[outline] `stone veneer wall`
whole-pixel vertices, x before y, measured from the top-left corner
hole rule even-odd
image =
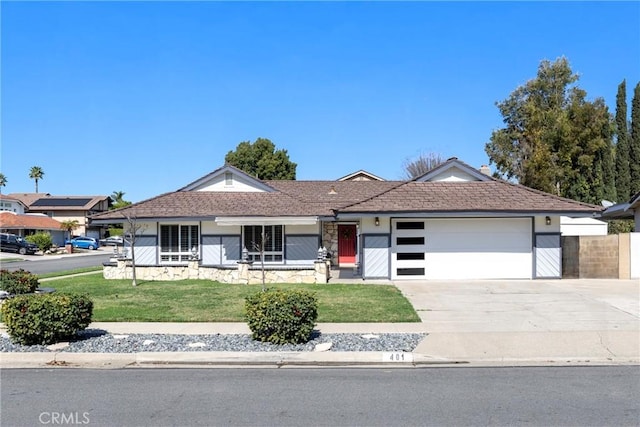
[[[322,228],[323,226],[322,235],[322,246],[326,248],[328,252],[331,256],[330,260],[332,265],[337,265],[338,247],[338,224],[335,222],[324,222]]]
[[[158,281],[171,281],[191,279],[208,280],[232,284],[262,284],[262,271],[248,263],[239,262],[237,267],[201,266],[197,261],[191,261],[185,266],[136,266],[136,276],[137,280]],[[299,283],[304,284],[327,283],[329,278],[329,267],[327,262],[319,261],[312,266],[291,268],[289,267],[265,269],[265,283]],[[128,260],[119,260],[104,265],[103,274],[104,279],[132,279],[132,268]]]

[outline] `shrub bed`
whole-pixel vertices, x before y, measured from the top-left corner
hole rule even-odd
[[[21,269],[13,272],[4,269],[0,271],[0,290],[4,290],[10,294],[15,295],[34,293],[39,285],[38,277],[30,272]]]
[[[317,317],[317,310],[318,302],[315,294],[304,290],[296,290],[269,289],[247,297],[245,301],[246,318],[254,340],[277,344],[294,344],[305,343],[310,340]]]
[[[3,302],[1,310],[7,331],[14,342],[25,345],[34,345],[39,344],[44,345],[56,343],[73,337],[80,331],[86,328],[91,322],[93,307],[93,302],[85,295],[57,293],[59,294],[42,294],[20,295]]]

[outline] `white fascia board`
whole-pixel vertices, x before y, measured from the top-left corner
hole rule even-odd
[[[317,224],[319,220],[317,216],[309,217],[216,217],[215,221],[217,225],[222,226],[255,225],[313,225]]]
[[[550,216],[567,216],[575,218],[582,217],[586,217],[593,218],[597,217],[597,213],[573,212],[547,212],[543,211],[537,212],[520,212],[498,211],[475,212],[440,211],[442,212],[385,212],[347,213],[339,213],[336,219],[347,219],[377,216],[381,217],[406,218],[440,218],[444,217],[473,218],[506,217],[528,217],[545,215]]]

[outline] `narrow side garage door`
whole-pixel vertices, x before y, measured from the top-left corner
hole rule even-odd
[[[401,225],[398,231],[398,223],[404,220],[394,221],[394,232],[392,262],[392,279],[502,279],[515,278],[528,279],[532,278],[532,227],[530,218],[503,218],[501,219],[424,219],[424,228],[413,233],[416,239],[407,239],[409,230]],[[404,242],[414,243],[404,246]],[[422,246],[415,244],[424,242]],[[424,256],[417,253],[423,251]]]

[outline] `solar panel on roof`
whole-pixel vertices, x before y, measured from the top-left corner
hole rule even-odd
[[[75,199],[61,198],[41,198],[30,205],[33,207],[58,206],[73,207],[80,207],[84,206],[92,200],[91,198],[79,198]]]

